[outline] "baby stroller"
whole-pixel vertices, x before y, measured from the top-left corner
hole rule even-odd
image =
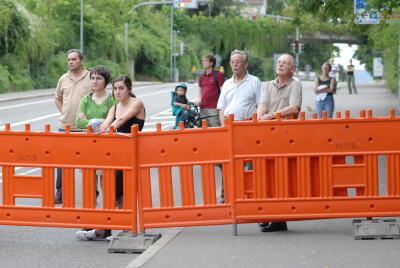
[[[171,94],[171,99],[172,113],[175,117],[176,116],[174,129],[178,128],[179,126],[179,122],[183,120],[185,128],[200,128],[201,126],[201,122],[199,110],[197,106],[193,103],[192,102],[188,102],[188,104],[190,108],[188,110],[181,107],[182,106],[174,105],[174,99],[176,95],[176,91],[172,91]]]

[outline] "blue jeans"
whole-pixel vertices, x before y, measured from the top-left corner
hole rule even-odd
[[[326,110],[328,113],[328,118],[332,118],[333,117],[334,105],[334,100],[333,95],[329,95],[322,101],[316,101],[315,103],[318,116],[318,118],[322,118],[322,111]]]

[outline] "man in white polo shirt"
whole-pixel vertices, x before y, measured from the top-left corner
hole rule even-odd
[[[257,111],[257,104],[259,101],[261,94],[261,83],[258,77],[249,74],[247,70],[248,66],[248,56],[245,51],[235,50],[231,53],[230,64],[233,72],[233,76],[230,79],[226,80],[221,90],[221,92],[216,109],[219,109],[219,116],[222,127],[224,123],[224,118],[228,116],[228,114],[233,114],[235,120],[245,120]]]
[[[246,120],[247,117],[251,117],[256,111],[261,94],[261,83],[259,79],[252,75],[248,74],[247,70],[248,66],[248,56],[246,52],[238,50],[234,50],[231,54],[230,64],[233,72],[233,76],[230,79],[226,80],[222,87],[218,101],[217,108],[219,111],[219,119],[222,127],[224,124],[224,120],[229,114],[233,114],[235,120]],[[224,190],[222,184],[221,189],[221,199],[224,200]]]

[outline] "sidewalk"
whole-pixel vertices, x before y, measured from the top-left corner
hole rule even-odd
[[[358,94],[354,94],[350,95],[348,92],[347,83],[343,82],[338,83],[337,95],[334,95],[335,107],[334,118],[337,111],[342,112],[342,117],[345,110],[351,110],[351,117],[359,117],[359,110],[365,110],[372,109],[373,115],[378,117],[383,116],[388,116],[390,108],[396,109],[396,114],[399,108],[397,102],[397,97],[392,94],[385,86],[384,82],[380,81],[381,82],[370,82],[358,83],[357,86]],[[313,88],[314,83],[310,81],[302,82],[303,88],[303,100],[302,111],[306,112],[308,118],[311,117],[311,113],[315,113],[314,93]]]
[[[127,267],[136,267],[155,268],[164,266],[181,268],[188,267],[196,268],[211,267],[277,267],[281,268],[314,267],[318,268],[349,267],[398,267],[400,260],[400,245],[399,240],[354,240],[352,228],[352,219],[330,219],[328,220],[319,220],[297,221],[288,222],[289,232],[261,233],[257,224],[244,224],[238,225],[238,236],[232,236],[232,229],[231,225],[195,227],[187,227],[177,234],[173,240],[165,243],[159,252],[160,244],[156,248],[150,247],[147,259],[139,257]],[[373,116],[388,116],[389,108],[395,108],[398,116],[397,98],[384,88],[384,83],[371,83],[358,83],[358,95],[349,95],[346,83],[339,83],[339,89],[335,97],[336,111],[351,110],[351,117],[359,117],[359,110],[373,109]],[[314,100],[313,83],[306,80],[303,84],[303,111],[315,110]],[[312,113],[308,111],[307,118]],[[155,255],[151,257],[152,251]]]

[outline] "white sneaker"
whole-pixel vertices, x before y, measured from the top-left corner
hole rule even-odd
[[[87,231],[77,231],[75,234],[77,238],[78,239],[84,241],[88,241],[93,240],[104,239],[96,236],[96,231],[94,228],[93,230]]]

